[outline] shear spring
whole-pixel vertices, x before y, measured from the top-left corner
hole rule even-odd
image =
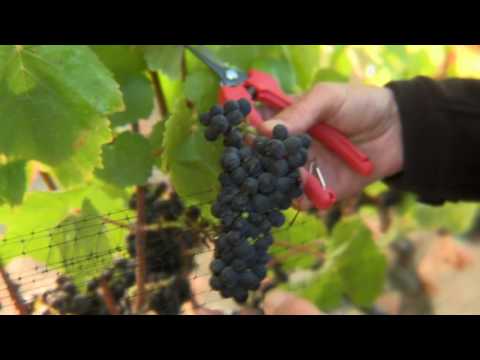
[[[321,184],[323,189],[327,189],[327,185],[324,177],[319,166],[318,165],[316,161],[316,159],[314,159],[314,160],[310,162],[309,171],[312,174],[318,178]]]

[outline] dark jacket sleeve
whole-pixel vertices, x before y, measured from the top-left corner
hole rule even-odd
[[[388,184],[397,189],[417,193],[420,201],[431,204],[441,204],[446,201],[480,200],[480,80],[466,79],[450,79],[437,81],[424,77],[418,77],[411,80],[390,82],[386,86],[392,90],[398,105],[403,129],[404,155],[404,168],[402,172],[386,180]]]

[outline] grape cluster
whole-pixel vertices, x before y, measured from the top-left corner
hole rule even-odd
[[[46,311],[41,314],[59,314],[64,315],[68,314],[87,315],[104,315],[108,314],[108,310],[99,295],[93,290],[82,294],[69,277],[65,276],[61,276],[57,279],[55,288],[47,291],[40,296],[34,299],[30,305],[31,311],[33,314],[37,311],[36,306],[37,304],[46,305]]]
[[[146,220],[149,227],[145,234],[146,276],[147,301],[144,310],[159,314],[178,314],[183,304],[192,297],[188,274],[195,268],[194,251],[204,244],[212,231],[211,224],[202,218],[200,209],[194,206],[186,207],[174,191],[169,191],[166,183],[146,186],[145,206]],[[85,291],[81,293],[70,278],[63,276],[58,279],[56,288],[45,292],[40,299],[36,298],[30,305],[31,312],[34,313],[35,304],[46,305],[48,313],[55,314],[98,315],[110,314],[105,302],[105,296],[110,296],[121,314],[130,314],[134,312],[131,298],[135,298],[136,239],[136,234],[132,231],[126,239],[129,258],[117,258],[112,265],[101,274],[87,282]],[[135,209],[137,205],[136,194],[129,201],[130,209]],[[106,295],[104,285],[108,291]]]
[[[190,299],[192,294],[191,293],[190,283],[183,277],[177,276],[168,284],[161,286],[150,292],[149,300],[150,308],[151,310],[160,315],[171,315],[180,313],[182,304]]]
[[[165,182],[161,182],[159,185],[148,185],[145,197],[146,223],[149,224],[157,223],[161,221],[176,221],[181,217],[184,211],[184,206],[179,197],[175,192],[171,193],[168,199],[162,198],[167,192],[168,187]],[[136,192],[131,198],[129,204],[131,210],[136,210],[137,206]]]
[[[221,188],[219,195],[211,210],[213,215],[221,220],[221,229],[215,249],[215,257],[210,266],[213,275],[210,280],[211,287],[219,291],[224,298],[233,298],[239,303],[244,303],[247,299],[250,290],[257,290],[267,273],[266,266],[270,259],[268,251],[273,242],[272,228],[283,226],[285,218],[281,211],[289,208],[293,200],[303,194],[301,183],[299,168],[305,165],[311,140],[308,135],[290,136],[286,127],[278,124],[273,130],[272,139],[257,135],[250,146],[241,132],[241,124],[251,110],[249,102],[243,99],[238,101],[228,101],[222,106],[217,105],[211,108],[210,112],[200,115],[200,122],[207,127],[204,134],[207,141],[215,141],[223,134],[224,151],[221,160],[223,170],[219,177]]]
[[[193,206],[186,208],[176,192],[167,193],[167,187],[164,182],[155,187],[149,187],[145,202],[146,224],[161,224],[158,228],[145,231],[145,248],[147,272],[169,276],[186,271],[192,271],[194,264],[192,250],[206,242],[209,223],[201,219],[200,208]],[[127,247],[130,257],[136,257],[135,241],[136,233],[130,233],[127,238]],[[133,208],[136,204],[136,198],[134,194],[129,202]]]
[[[120,258],[115,260],[112,267],[104,272],[99,279],[95,279],[86,286],[88,291],[96,290],[101,279],[102,280],[106,281],[108,287],[113,297],[116,302],[120,301],[126,293],[128,289],[132,287],[135,283],[135,271],[136,265],[133,259]]]

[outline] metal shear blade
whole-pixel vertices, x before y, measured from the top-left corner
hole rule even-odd
[[[237,86],[241,84],[246,81],[248,77],[246,73],[232,66],[230,66],[216,59],[214,55],[204,46],[200,46],[184,45],[188,50],[211,69],[220,78],[222,85],[227,86]]]

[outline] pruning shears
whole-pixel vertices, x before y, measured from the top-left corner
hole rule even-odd
[[[217,60],[211,52],[204,46],[184,45],[194,55],[211,69],[220,79],[219,100],[221,104],[231,100],[238,100],[243,98],[249,101],[252,107],[248,120],[253,127],[258,127],[263,121],[261,114],[255,107],[255,101],[275,110],[282,110],[293,104],[293,99],[284,93],[276,79],[269,74],[252,68],[246,72]],[[334,128],[322,123],[318,123],[308,131],[311,136],[340,157],[355,171],[364,176],[369,176],[373,171],[373,165],[367,156],[357,149],[344,135]],[[305,194],[317,209],[326,209],[332,206],[336,201],[336,194],[327,187],[325,179],[317,164],[311,163],[304,186]]]

